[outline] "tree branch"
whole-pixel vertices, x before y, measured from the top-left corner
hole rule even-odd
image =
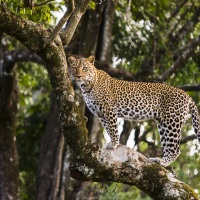
[[[4,70],[7,74],[11,73],[15,63],[18,62],[32,62],[46,66],[46,64],[43,59],[33,52],[27,49],[23,49],[19,50],[13,50],[6,53],[4,57],[4,61],[2,62],[0,62],[0,69],[2,69],[2,63],[4,64]],[[111,66],[104,62],[99,61],[95,61],[95,65],[97,68],[106,71],[110,76],[129,81],[134,81],[138,80],[142,81],[142,78],[136,76],[136,75],[121,69],[111,67]],[[179,88],[186,91],[200,91],[200,84],[185,84],[187,85],[176,86]]]
[[[126,71],[122,69],[114,68],[107,64],[108,63],[97,61],[95,61],[95,67],[97,67],[99,69],[103,70],[109,74],[113,77],[117,77],[119,79],[123,79],[129,81],[135,81],[140,80],[141,82],[141,77],[137,76],[134,74],[130,72]]]
[[[49,34],[47,30],[46,29],[45,30],[43,25],[39,25],[33,22],[26,19],[24,19],[7,10],[2,6],[0,6],[0,27],[1,31],[2,31],[22,42],[26,47],[35,52],[41,49],[41,44],[45,45],[44,44],[44,42],[46,38]]]
[[[199,21],[199,17],[200,9],[198,6],[196,8],[194,4],[191,4],[189,10],[191,10],[192,13],[193,11],[193,13],[190,19],[187,19],[186,22],[184,22],[178,31],[174,31],[172,35],[172,31],[168,36],[169,37],[171,42],[173,43],[177,43],[181,40],[183,39],[181,38],[185,37],[185,34],[189,33],[190,30],[191,32]],[[185,16],[184,15],[183,13],[181,17],[180,15],[180,19],[183,19],[181,18]],[[184,13],[186,14],[189,12],[187,11]],[[179,22],[177,25],[180,24]]]
[[[69,0],[67,8],[67,10],[56,26],[51,34],[47,40],[47,44],[52,42],[57,36],[59,32],[63,26],[69,18],[71,15],[74,9],[74,0]]]
[[[61,36],[62,41],[63,45],[68,45],[68,44],[70,41],[80,20],[82,16],[85,12],[91,0],[87,0],[83,1],[80,0],[77,4],[71,17],[68,24],[67,25],[66,29],[60,34]]]
[[[177,87],[183,90],[188,91],[200,91],[200,84],[185,84],[187,85],[177,86]]]
[[[183,0],[177,8],[176,6],[176,9],[172,12],[170,18],[166,21],[168,21],[168,23],[175,17],[176,17],[180,10],[188,1],[189,0]]]
[[[10,74],[11,74],[14,66],[16,62],[25,61],[34,62],[38,64],[45,65],[47,64],[36,54],[31,51],[26,49],[21,49],[23,50],[15,50],[9,51],[9,52],[5,54],[3,61],[3,73]],[[0,67],[1,69],[1,65],[0,63]]]
[[[177,59],[172,66],[168,69],[160,76],[158,80],[161,82],[165,81],[174,73],[179,69],[177,68],[180,68],[184,62],[186,62],[189,57],[194,50],[196,49],[197,45],[199,45],[200,38],[200,34],[199,36],[191,41],[189,45],[187,45],[188,49],[187,47],[183,53],[182,51],[182,53]]]
[[[189,141],[196,139],[197,139],[197,137],[194,133],[193,135],[187,136],[181,139],[180,144],[184,144],[188,142]]]
[[[187,7],[183,13],[179,14],[181,16],[177,16],[177,15],[182,7],[184,7],[184,4],[187,4],[188,0],[184,0],[180,5],[180,6],[176,8],[176,9],[171,15],[171,17],[167,20],[169,24],[170,22],[171,24],[171,25],[168,30],[166,34],[166,35],[168,38],[172,38],[172,35],[175,31],[178,25],[179,25],[186,15],[186,13],[190,12],[191,8],[189,7]],[[175,21],[173,22],[172,22],[174,19],[175,17]]]
[[[70,167],[71,174],[73,178],[78,179],[84,181],[88,180],[93,181],[112,181],[124,183],[131,185],[135,185],[147,194],[152,198],[157,200],[170,199],[193,199],[198,200],[198,195],[188,186],[184,183],[177,180],[171,173],[161,166],[155,163],[153,163],[143,155],[123,145],[113,150],[101,149],[97,151],[91,151],[91,153],[88,153],[88,149],[84,149],[88,157],[92,158],[92,162],[88,163],[83,160],[79,159],[73,164]]]
[[[52,1],[55,1],[53,0],[48,0],[42,3],[35,4],[35,7],[44,5]]]

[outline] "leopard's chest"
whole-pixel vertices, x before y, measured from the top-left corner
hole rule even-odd
[[[102,104],[104,103],[103,99],[97,98],[96,97],[92,95],[86,94],[87,95],[83,95],[85,101],[88,108],[91,112],[99,117],[102,117],[103,115],[104,110],[103,112],[104,105]]]

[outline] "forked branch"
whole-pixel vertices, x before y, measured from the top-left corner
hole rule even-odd
[[[64,46],[68,44],[70,41],[74,33],[79,22],[81,18],[85,12],[91,0],[86,0],[82,1],[79,1],[76,6],[72,15],[66,28],[61,34],[61,36],[62,42]]]
[[[53,42],[54,40],[58,35],[60,31],[63,26],[67,21],[71,15],[74,9],[74,0],[69,0],[67,5],[67,2],[66,4],[67,10],[56,26],[53,31],[49,37],[47,41],[47,44]],[[66,3],[66,0],[65,1]]]

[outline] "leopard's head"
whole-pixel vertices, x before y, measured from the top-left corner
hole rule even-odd
[[[96,80],[96,69],[94,66],[95,57],[94,56],[90,56],[87,58],[85,58],[77,59],[71,56],[68,59],[70,66],[72,70],[73,75],[76,81],[81,88],[83,92],[87,92],[91,90],[92,86],[93,87]]]

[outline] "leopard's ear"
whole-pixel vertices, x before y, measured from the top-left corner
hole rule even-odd
[[[68,59],[69,64],[71,65],[76,62],[76,58],[72,56],[71,55]]]
[[[96,58],[92,55],[87,58],[87,59],[90,63],[94,65],[95,59]]]

